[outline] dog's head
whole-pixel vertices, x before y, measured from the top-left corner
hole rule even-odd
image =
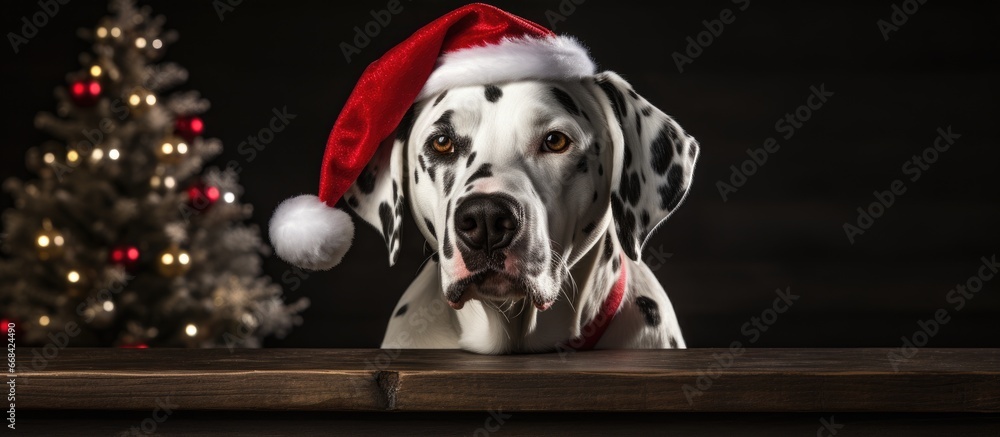
[[[638,262],[645,239],[680,204],[690,186],[699,145],[668,116],[641,97],[617,73],[605,72],[589,78],[567,81],[523,81],[492,85],[453,88],[415,103],[392,138],[388,138],[346,196],[347,204],[361,217],[381,231],[390,253],[390,264],[398,258],[403,201],[407,197],[415,222],[429,243],[437,249],[443,295],[457,310],[469,299],[500,301],[527,299],[544,311],[556,300],[573,264],[592,248],[611,220],[625,254]]]

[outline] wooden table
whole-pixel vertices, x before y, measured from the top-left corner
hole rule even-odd
[[[922,349],[906,361],[892,362],[889,349],[708,349],[640,351],[598,351],[563,354],[488,356],[448,350],[271,349],[267,350],[64,349],[53,358],[28,362],[35,354],[22,348],[17,355],[24,366],[17,378],[18,429],[40,429],[63,435],[78,431],[112,433],[144,425],[160,434],[197,435],[205,432],[324,434],[335,431],[380,434],[385,431],[434,435],[530,435],[557,433],[606,435],[625,430],[681,435],[708,433],[831,435],[830,430],[849,435],[890,432],[936,435],[947,430],[1000,436],[1000,349]]]

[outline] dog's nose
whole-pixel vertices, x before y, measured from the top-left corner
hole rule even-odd
[[[518,234],[520,227],[520,223],[515,202],[511,199],[503,196],[489,195],[474,195],[467,198],[458,205],[455,212],[455,222],[456,232],[460,243],[470,250],[490,252],[507,247]]]

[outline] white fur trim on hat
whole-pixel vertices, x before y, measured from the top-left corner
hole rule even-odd
[[[354,233],[354,225],[349,215],[344,211],[331,207],[314,195],[302,195],[284,200],[276,209],[269,223],[269,236],[276,253],[282,259],[301,268],[312,270],[327,270],[339,264],[351,245]]]
[[[499,44],[467,48],[444,54],[438,61],[438,65],[429,77],[419,95],[418,100],[433,96],[449,88],[532,79],[574,79],[593,75],[596,71],[596,67],[584,46],[574,38],[566,36],[554,36],[543,38],[529,38],[504,39]]]

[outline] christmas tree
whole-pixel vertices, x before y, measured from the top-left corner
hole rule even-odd
[[[233,173],[203,166],[221,151],[221,142],[201,136],[206,127],[200,116],[210,104],[193,91],[164,93],[186,81],[187,71],[170,62],[156,63],[178,35],[162,30],[164,19],[126,0],[110,2],[110,13],[94,29],[81,29],[80,36],[92,42],[92,53],[81,54],[82,70],[67,75],[68,86],[57,88],[57,114],[40,113],[35,124],[56,140],[28,150],[25,163],[38,178],[30,181],[6,180],[3,187],[14,197],[15,207],[3,213],[3,258],[0,262],[0,317],[16,322],[20,345],[45,344],[50,333],[75,331],[70,346],[115,346],[258,347],[263,336],[282,336],[301,321],[298,313],[309,304],[305,299],[285,305],[281,288],[261,273],[261,256],[268,253],[257,228],[242,223],[251,216],[252,206],[239,203],[242,192]]]

